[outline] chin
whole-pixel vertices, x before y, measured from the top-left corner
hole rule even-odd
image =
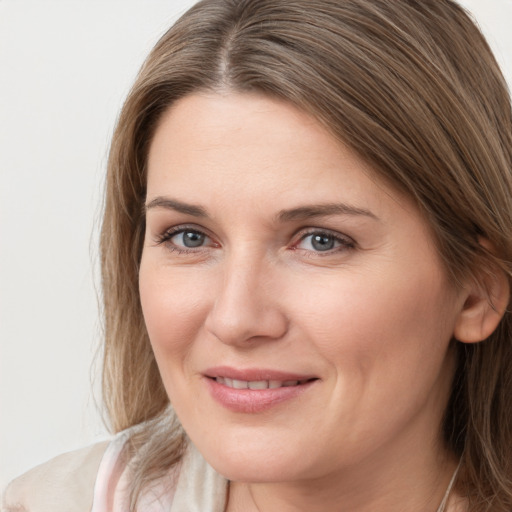
[[[231,481],[258,483],[265,483],[285,481],[291,481],[303,478],[309,472],[305,466],[304,454],[296,447],[289,447],[289,450],[272,447],[267,444],[263,447],[261,444],[243,445],[238,444],[228,445],[220,443],[212,450],[211,446],[202,446],[200,442],[197,447],[209,464],[220,474]]]
[[[220,474],[231,481],[249,483],[267,483],[288,481],[292,481],[298,479],[298,475],[294,472],[290,473],[290,467],[285,468],[280,464],[276,465],[268,461],[248,460],[243,463],[240,459],[236,460],[227,460],[224,458],[221,460],[209,460],[210,465]]]

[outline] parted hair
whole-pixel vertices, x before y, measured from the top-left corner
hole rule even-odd
[[[431,227],[448,274],[456,286],[468,279],[504,272],[511,283],[512,267],[512,116],[508,88],[488,44],[469,15],[452,0],[203,0],[194,5],[166,32],[148,56],[123,107],[114,134],[109,158],[101,239],[101,257],[105,336],[103,378],[104,401],[113,432],[135,426],[129,446],[138,463],[133,465],[132,511],[142,490],[180,459],[186,440],[162,384],[142,316],[138,286],[138,274],[145,228],[144,210],[148,148],[162,115],[176,100],[197,91],[257,92],[287,101],[318,119],[332,134],[371,164],[376,174],[413,199]],[[452,340],[458,361],[442,431],[447,447],[463,461],[457,490],[469,498],[471,510],[501,512],[512,511],[512,327],[510,303],[496,331],[481,343],[465,344]]]

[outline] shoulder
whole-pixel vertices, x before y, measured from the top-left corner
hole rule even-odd
[[[131,478],[128,461],[125,456],[124,447],[130,435],[130,430],[119,433],[109,442],[100,443],[84,449],[65,454],[35,468],[13,481],[5,491],[1,512],[121,512],[127,510],[130,496]],[[171,510],[177,512],[194,510],[201,511],[221,512],[225,510],[228,485],[228,481],[214,470],[204,459],[191,442],[187,448],[182,460],[144,491],[140,497],[139,509],[148,512],[161,512]]]
[[[183,512],[198,511],[223,512],[225,509],[228,485],[228,481],[220,475],[210,466],[190,441],[179,462],[170,467],[166,472],[144,487],[139,496],[137,510],[148,512]],[[111,442],[103,459],[97,477],[92,512],[124,512],[129,509],[130,496],[133,485],[132,474],[129,468],[140,464],[141,460],[136,456],[132,459],[124,453],[123,447],[130,434],[129,430]]]
[[[110,442],[106,441],[75,451],[63,454],[29,471],[12,482],[5,491],[2,503],[2,512],[87,512],[91,509],[97,472],[104,453]]]
[[[228,481],[211,467],[190,440],[180,461],[172,466],[163,474],[144,487],[139,496],[137,510],[148,512],[183,512],[198,511],[221,512],[225,510],[228,486]],[[138,466],[142,459],[126,457],[123,448],[130,432],[126,432],[111,442],[103,459],[97,475],[93,508],[91,512],[124,512],[129,509],[130,493],[133,486],[132,474],[128,467]]]

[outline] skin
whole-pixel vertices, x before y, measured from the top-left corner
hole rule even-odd
[[[385,185],[360,157],[332,137],[316,120],[287,103],[254,94],[192,94],[178,101],[163,117],[152,142],[148,158],[147,225],[140,271],[140,295],[148,332],[167,393],[188,435],[211,465],[231,481],[227,510],[294,511],[436,511],[457,463],[443,447],[440,429],[454,368],[450,343],[468,295],[450,285],[427,224],[413,203]],[[316,376],[317,380],[303,394],[258,413],[233,412],[214,400],[205,385],[204,371],[219,364],[239,368],[266,368]],[[313,215],[297,208],[344,204],[339,211]],[[320,250],[312,236],[320,236],[328,250]],[[199,245],[186,248],[186,236],[194,238]]]

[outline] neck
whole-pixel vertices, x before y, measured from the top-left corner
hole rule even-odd
[[[227,512],[267,512],[277,510],[284,512],[376,512],[404,512],[412,510],[421,510],[425,512],[437,512],[458,462],[444,451],[428,450],[426,457],[409,459],[405,453],[403,457],[373,457],[370,463],[348,468],[344,471],[314,480],[291,482],[253,483],[231,482]],[[454,500],[449,500],[443,512],[452,512]],[[463,509],[456,508],[457,512]]]

